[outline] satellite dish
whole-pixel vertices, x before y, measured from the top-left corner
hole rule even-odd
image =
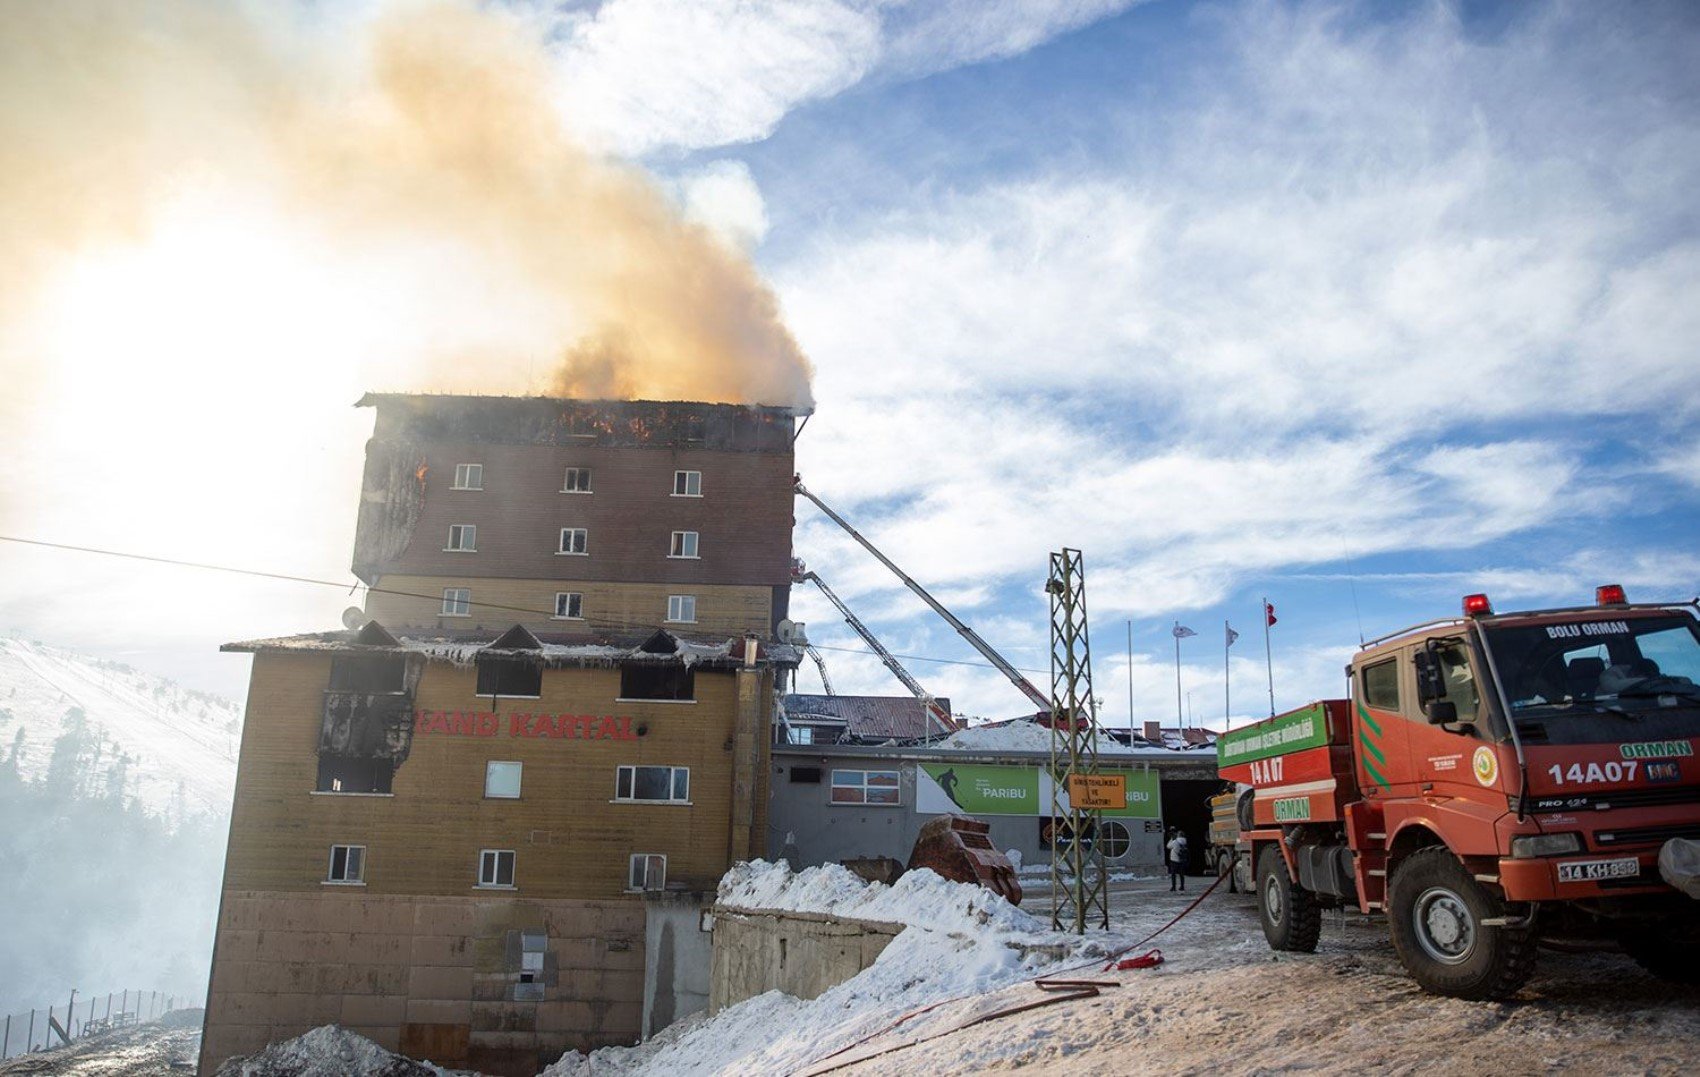
[[[776,627],[777,638],[782,642],[790,644],[801,644],[806,643],[806,633],[804,624],[787,619],[782,619]]]
[[[342,623],[348,630],[358,630],[366,623],[367,618],[362,608],[351,606],[344,610],[341,616]]]

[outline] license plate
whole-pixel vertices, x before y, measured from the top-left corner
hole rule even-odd
[[[1641,873],[1638,858],[1629,858],[1561,863],[1557,866],[1559,882],[1574,882],[1633,877]]]

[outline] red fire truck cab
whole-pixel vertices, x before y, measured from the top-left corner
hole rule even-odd
[[[1349,666],[1351,699],[1322,701],[1228,733],[1218,741],[1220,775],[1253,786],[1252,826],[1240,842],[1251,858],[1263,931],[1274,949],[1310,951],[1318,944],[1321,908],[1347,905],[1387,915],[1395,950],[1413,977],[1431,992],[1473,999],[1504,997],[1526,982],[1542,938],[1611,938],[1651,972],[1680,982],[1700,983],[1700,628],[1693,605],[1630,605],[1619,587],[1602,587],[1592,607],[1495,614],[1485,595],[1468,596],[1463,617],[1420,625],[1364,644]]]

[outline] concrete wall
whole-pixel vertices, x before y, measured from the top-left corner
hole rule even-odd
[[[327,1023],[339,1023],[389,1049],[444,1065],[500,1074],[532,1074],[567,1051],[636,1042],[641,1018],[645,955],[643,909],[637,902],[523,901],[504,898],[386,896],[340,891],[286,894],[227,891],[224,898],[199,1068],[209,1074],[223,1061]],[[526,945],[543,953],[536,988],[521,984]]]
[[[717,908],[713,910],[713,966],[709,1004],[710,1014],[773,989],[801,999],[813,999],[871,966],[904,925],[838,919],[803,913],[757,913]]]
[[[714,900],[713,893],[646,894],[643,1036],[645,1040],[678,1020],[708,1008],[712,960],[712,934],[702,926],[705,913]]]

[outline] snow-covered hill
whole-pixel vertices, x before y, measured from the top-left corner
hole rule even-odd
[[[9,758],[16,747],[19,769],[26,778],[44,777],[68,709],[81,708],[90,735],[102,741],[101,758],[107,772],[120,757],[128,760],[121,768],[125,796],[136,798],[150,810],[163,813],[228,812],[231,802],[243,709],[234,701],[197,691],[119,663],[12,637],[0,637],[0,762]]]

